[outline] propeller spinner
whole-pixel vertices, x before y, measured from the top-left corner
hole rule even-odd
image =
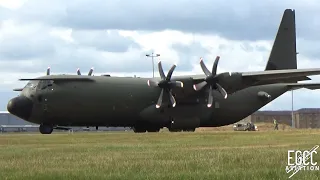
[[[89,72],[88,75],[89,76],[91,76],[93,72],[94,68],[92,67]],[[77,75],[81,75],[80,68],[78,68],[77,71]]]
[[[208,102],[207,106],[210,107],[212,106],[213,100],[213,95],[212,88],[217,89],[224,98],[225,100],[227,97],[227,93],[225,89],[217,82],[220,74],[217,74],[217,66],[220,58],[221,57],[217,56],[214,63],[212,68],[212,72],[209,71],[204,63],[202,58],[200,58],[200,65],[203,71],[206,76],[205,81],[193,85],[194,90],[198,91],[200,90],[207,85],[210,85],[209,88]]]
[[[165,75],[162,67],[161,60],[158,64],[158,69],[160,74],[161,80],[161,81],[148,80],[148,86],[153,86],[153,87],[157,86],[161,88],[162,88],[161,92],[156,105],[156,108],[160,108],[163,100],[163,98],[164,90],[167,94],[168,93],[170,101],[172,105],[172,107],[175,107],[176,103],[174,96],[172,94],[171,89],[175,87],[178,87],[183,88],[183,83],[180,81],[171,81],[171,77],[175,68],[176,68],[176,65],[173,65],[166,76]]]

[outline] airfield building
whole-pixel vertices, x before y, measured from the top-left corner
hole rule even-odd
[[[279,124],[283,124],[287,125],[292,126],[292,111],[257,111],[243,120],[241,120],[245,122],[262,123],[273,123],[273,119],[277,120]],[[295,128],[320,128],[320,108],[302,108],[304,109],[300,109],[293,112],[294,116]]]
[[[21,119],[11,114],[7,111],[0,111],[0,133],[3,132],[21,132],[25,131],[30,132],[39,132],[39,126],[38,124],[34,124]],[[99,127],[98,131],[126,131],[131,130],[130,128],[126,127]],[[91,127],[87,128],[88,127],[73,127],[72,130],[75,131],[96,131],[96,129],[95,127]]]
[[[28,122],[17,117],[13,115],[6,111],[0,111],[0,132],[19,132],[23,131],[34,132],[38,132],[39,125]],[[273,123],[273,119],[277,120],[279,124],[283,124],[287,125],[292,126],[292,111],[257,111],[251,115],[240,121],[243,123],[251,122],[256,123]],[[320,108],[305,108],[294,111],[295,128],[320,128]],[[131,129],[127,127],[99,127],[99,131],[130,131]],[[88,127],[90,128],[82,127],[73,127],[72,130],[75,131],[95,131],[95,127]]]

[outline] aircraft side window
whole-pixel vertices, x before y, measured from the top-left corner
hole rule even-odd
[[[43,83],[42,81],[39,81],[37,89],[42,89]]]
[[[53,82],[54,81],[48,80],[42,80],[41,82],[40,80],[38,87],[39,85],[39,89],[44,89],[50,86],[52,86]]]
[[[48,82],[47,86],[49,87],[53,85],[53,80],[48,80]]]

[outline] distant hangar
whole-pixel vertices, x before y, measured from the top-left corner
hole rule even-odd
[[[13,132],[32,131],[38,131],[38,129],[39,125],[28,122],[17,117],[11,114],[7,111],[0,111],[0,132]]]
[[[39,125],[37,124],[31,123],[21,119],[11,114],[7,111],[0,111],[0,132],[25,132],[23,131],[32,132],[38,132],[39,130]],[[104,131],[119,131],[132,130],[128,127],[99,127],[99,130]],[[88,127],[90,128],[84,127],[73,127],[72,129],[75,131],[96,131],[95,127]]]

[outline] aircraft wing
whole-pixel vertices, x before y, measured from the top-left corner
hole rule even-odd
[[[316,68],[312,69],[295,69],[275,70],[262,71],[250,72],[242,72],[240,73],[242,77],[246,80],[249,80],[246,82],[251,82],[255,85],[264,84],[283,83],[287,83],[299,81],[312,80],[306,76],[316,75],[320,75],[320,68]],[[206,76],[204,75],[191,75],[192,78],[195,84],[205,80]],[[181,76],[178,78],[187,78],[191,76],[189,76]]]
[[[320,68],[315,68],[313,69],[295,69],[275,70],[262,71],[254,72],[243,72],[242,75],[243,78],[248,78],[252,80],[261,81],[277,80],[281,80],[290,79],[298,77],[304,77],[312,75],[320,75]]]
[[[320,83],[290,83],[292,84],[287,84],[288,87],[292,90],[301,89],[299,88],[304,88],[312,90],[320,89]]]
[[[90,82],[94,82],[95,80],[89,77],[85,77],[77,75],[50,75],[48,76],[44,76],[36,78],[20,79],[18,80],[23,81],[28,81],[45,80],[53,80],[55,82],[68,82],[77,81]]]
[[[24,79],[20,79],[18,80],[23,81],[40,80],[52,80],[58,82],[65,82],[80,81],[84,81],[91,82],[95,81],[94,79],[87,77],[75,77],[77,76],[69,77],[65,77],[61,76],[59,77],[46,77],[36,78]]]

